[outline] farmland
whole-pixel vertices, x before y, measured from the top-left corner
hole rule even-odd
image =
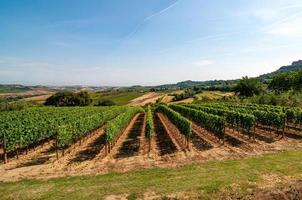
[[[139,97],[145,93],[141,92],[101,92],[99,93],[94,93],[93,92],[92,97],[95,102],[98,101],[104,101],[109,100],[113,102],[117,105],[125,105],[129,103],[130,103],[131,100],[135,100],[134,99]]]
[[[241,158],[277,153],[276,155],[284,156],[281,152],[287,151],[299,153],[302,148],[302,112],[300,108],[249,104],[217,103],[202,103],[198,104],[173,104],[169,105],[161,104],[142,107],[138,106],[80,107],[42,107],[30,108],[19,111],[2,112],[0,116],[1,144],[2,163],[0,167],[0,181],[17,181],[23,179],[40,179],[69,176],[105,174],[115,172],[126,172],[137,175],[133,170],[139,168],[147,168],[146,173],[156,173],[155,167],[168,168],[175,172],[179,169],[172,168],[185,165],[197,167],[196,163],[205,163],[200,166],[206,166],[209,161],[218,163],[218,160],[238,160],[238,165],[246,161]],[[118,176],[112,175],[112,181]],[[168,193],[174,191],[166,191],[162,193]]]

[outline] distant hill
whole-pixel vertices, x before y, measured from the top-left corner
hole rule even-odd
[[[265,82],[266,81],[272,78],[272,76],[273,76],[279,73],[288,72],[296,71],[302,69],[302,60],[299,60],[294,62],[291,65],[285,66],[280,67],[279,69],[273,72],[259,76],[260,80]]]
[[[179,82],[175,84],[167,84],[156,86],[144,86],[136,85],[129,87],[121,87],[99,86],[80,86],[82,85],[76,86],[40,86],[42,85],[34,86],[25,86],[17,84],[5,85],[7,84],[0,84],[0,93],[16,93],[25,92],[31,90],[40,89],[52,91],[60,91],[64,90],[75,91],[79,91],[83,90],[94,91],[118,90],[125,91],[123,90],[130,91],[139,91],[137,90],[143,91],[151,89],[159,90],[168,89],[192,88],[196,86],[212,87],[210,86],[227,87],[233,85],[241,79],[236,79],[234,80],[218,80],[198,81],[194,81],[190,80]],[[258,77],[262,82],[266,82],[272,78],[275,75],[279,73],[286,72],[296,71],[297,70],[302,69],[302,59],[294,62],[290,65],[281,67],[277,70],[273,72],[261,75]]]
[[[155,88],[159,89],[162,88],[172,89],[173,88],[191,88],[195,86],[207,86],[224,85],[228,85],[233,84],[237,81],[239,80],[239,79],[237,80],[218,80],[200,81],[194,81],[190,80],[179,82],[175,84],[169,84],[157,86]]]
[[[167,88],[165,89],[185,88],[191,88],[195,86],[206,86],[211,87],[209,86],[226,85],[230,85],[234,84],[240,80],[241,79],[237,79],[233,80],[219,80],[199,81],[194,81],[190,80],[179,82],[175,84],[172,84],[160,85],[153,88],[160,89],[162,89]],[[279,73],[286,72],[296,71],[297,70],[302,69],[302,60],[301,60],[293,62],[291,65],[281,67],[277,70],[273,72],[266,74],[261,75],[258,77],[262,82],[266,82],[270,79],[275,75]]]
[[[7,84],[0,84],[0,93],[14,93],[25,92],[30,90],[30,87],[24,86],[19,84],[15,84],[7,85],[9,84],[5,85]]]

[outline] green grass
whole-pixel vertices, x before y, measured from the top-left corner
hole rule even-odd
[[[100,101],[109,100],[113,101],[116,105],[125,105],[129,103],[132,100],[138,97],[143,95],[145,93],[139,92],[108,92],[104,93],[98,93],[92,94],[93,101],[96,102]]]
[[[0,193],[1,199],[70,199],[74,200],[79,199],[101,199],[108,195],[128,194],[129,199],[135,199],[140,197],[143,193],[152,191],[161,196],[182,192],[197,197],[201,197],[205,199],[214,199],[229,192],[240,194],[244,194],[248,191],[254,191],[261,185],[265,185],[264,175],[273,175],[282,178],[290,176],[297,179],[301,178],[302,170],[302,151],[290,151],[256,157],[252,157],[236,160],[216,161],[212,161],[201,164],[192,164],[174,168],[165,168],[141,169],[132,171],[125,173],[111,173],[103,175],[58,178],[49,180],[23,180],[18,182],[6,183],[0,183]],[[239,187],[234,187],[235,183]]]
[[[6,86],[0,85],[0,93],[18,93],[25,92],[29,90],[30,90],[30,88],[24,87],[20,87],[20,88],[12,86]]]

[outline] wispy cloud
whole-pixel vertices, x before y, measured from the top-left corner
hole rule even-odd
[[[267,34],[278,36],[284,36],[293,37],[302,36],[302,12],[298,12],[296,13],[291,15],[287,17],[285,17],[272,23],[265,27],[264,26],[263,32]]]
[[[163,9],[157,12],[156,12],[149,16],[144,19],[145,23],[147,21],[149,21],[153,18],[157,16],[161,15],[166,12],[177,4],[178,4],[180,0],[176,0],[174,3]]]
[[[301,36],[302,30],[302,4],[298,3],[294,4],[285,4],[282,6],[276,6],[272,5],[271,7],[259,8],[241,12],[239,15],[247,16],[251,16],[256,18],[264,23],[263,27],[260,30],[261,32],[269,35],[280,36],[294,37]]]
[[[212,34],[199,37],[189,40],[181,42],[180,43],[180,44],[170,47],[162,49],[156,52],[159,53],[161,53],[160,54],[168,52],[178,48],[184,47],[184,46],[193,44],[197,42],[206,41],[219,41],[224,40],[228,37],[234,34],[238,34],[240,32],[230,32],[230,33]]]
[[[176,1],[167,7],[166,7],[163,9],[154,13],[147,17],[143,19],[143,21],[139,24],[127,35],[123,41],[126,41],[132,38],[146,23],[150,21],[154,18],[159,16],[163,14],[178,4],[181,0],[176,0]]]
[[[276,36],[294,37],[302,37],[302,27],[301,20],[298,21],[289,23],[287,23],[281,24],[277,26],[272,27],[269,29],[265,31],[265,33]]]

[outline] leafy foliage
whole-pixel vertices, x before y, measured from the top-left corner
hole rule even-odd
[[[92,101],[88,92],[84,91],[76,93],[70,92],[60,92],[53,95],[46,100],[45,105],[62,106],[85,106],[89,105]]]
[[[269,88],[276,91],[281,92],[287,91],[291,89],[293,85],[294,81],[294,77],[292,73],[281,73],[277,75],[273,77],[273,78],[269,84]]]
[[[256,78],[253,78],[243,77],[239,82],[234,88],[234,91],[241,96],[251,97],[249,96],[251,96],[260,94],[262,90],[263,90],[262,85]]]
[[[156,111],[164,113],[172,122],[172,123],[176,125],[176,127],[180,130],[181,134],[185,135],[188,139],[191,135],[191,129],[192,123],[184,117],[179,113],[175,111],[164,105],[161,105],[157,107]]]
[[[147,108],[147,110],[146,115],[147,113],[146,122],[146,136],[149,140],[153,135],[154,131],[154,126],[153,115],[152,110],[150,104]]]
[[[237,111],[233,111],[223,108],[215,108],[210,106],[196,105],[186,105],[189,107],[195,109],[201,110],[207,113],[210,113],[219,116],[223,116],[226,122],[233,127],[236,127],[237,129],[241,128],[245,130],[245,131],[249,133],[251,129],[254,125],[255,123],[255,119],[254,115],[243,113]]]
[[[106,140],[108,143],[112,143],[112,142],[119,134],[125,128],[136,113],[140,112],[144,112],[144,110],[140,107],[128,107],[123,113],[119,115],[115,118],[107,123],[105,131],[106,136]]]
[[[210,104],[203,104],[203,106],[214,108],[218,108],[223,109],[230,110],[242,113],[242,114],[246,114],[253,115],[255,118],[255,123],[274,127],[278,129],[281,129],[285,127],[286,123],[286,115],[282,107],[274,107],[264,106],[253,104],[226,104],[220,103],[214,104],[216,103],[212,103]]]
[[[173,101],[177,101],[185,99],[194,97],[195,93],[193,90],[187,90],[189,89],[185,90],[183,93],[177,94],[173,94],[174,98],[173,97]]]
[[[183,106],[179,105],[171,105],[170,107],[174,110],[180,113],[184,116],[185,116],[194,121],[203,127],[207,130],[213,132],[219,138],[223,139],[224,137],[224,128],[225,126],[224,119],[221,117],[198,110]]]
[[[102,100],[104,101],[100,101],[95,105],[98,106],[112,106],[116,105],[116,103],[110,100]]]
[[[69,108],[44,107],[40,108],[32,108],[19,111],[3,112],[0,116],[0,136],[2,140],[6,136],[7,148],[10,151],[31,145],[36,145],[41,141],[48,138],[57,138],[59,148],[64,148],[69,146],[74,141],[88,134],[92,130],[100,126],[109,120],[113,118],[126,109],[125,107],[84,107],[86,108],[78,107]]]

